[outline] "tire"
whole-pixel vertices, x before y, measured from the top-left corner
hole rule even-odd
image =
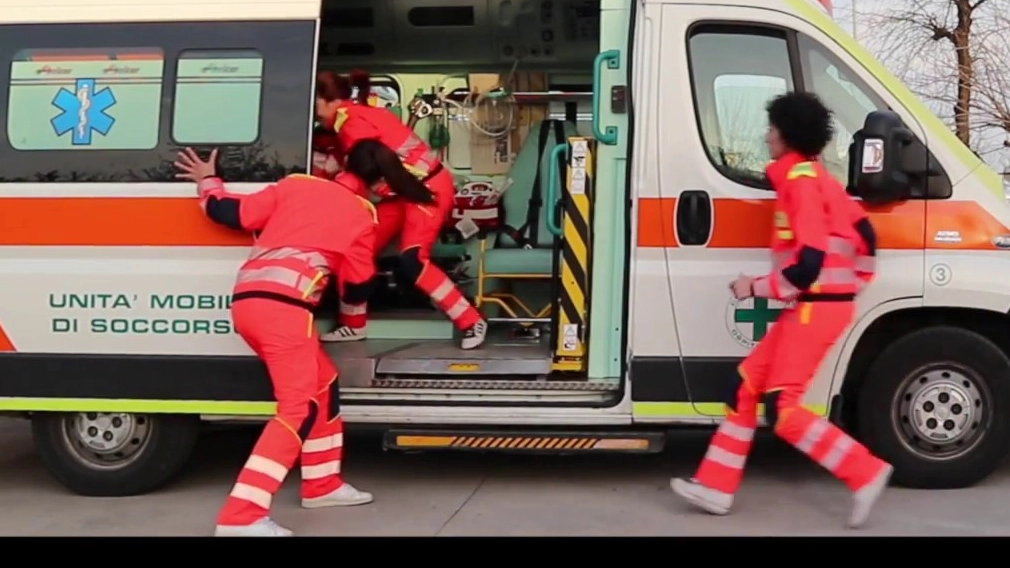
[[[998,346],[980,334],[960,328],[942,326],[919,330],[902,337],[887,347],[871,365],[858,398],[857,430],[862,441],[875,453],[895,466],[893,478],[897,484],[912,488],[945,489],[969,487],[984,479],[999,466],[1010,450],[1010,360]]]
[[[195,446],[200,426],[199,415],[148,415],[113,413],[37,413],[32,416],[32,430],[35,447],[49,472],[69,490],[82,496],[111,497],[140,495],[160,488],[180,472]]]

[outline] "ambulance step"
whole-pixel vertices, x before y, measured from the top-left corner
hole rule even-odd
[[[616,381],[556,380],[541,379],[543,380],[503,379],[496,377],[461,379],[450,377],[422,377],[413,378],[390,378],[380,377],[373,379],[369,386],[374,388],[393,389],[489,390],[534,391],[608,392],[620,390],[620,383]]]
[[[479,430],[470,431],[460,430],[390,430],[385,433],[383,443],[384,449],[410,451],[422,450],[489,451],[515,452],[549,454],[594,453],[623,453],[646,454],[662,452],[665,444],[665,434],[661,432],[550,432]]]
[[[461,350],[456,341],[422,342],[382,355],[377,363],[376,374],[385,376],[416,375],[432,375],[458,377],[517,375],[530,376],[546,376],[551,372],[552,358],[548,346],[539,343],[521,342],[505,342],[493,343],[489,340],[481,348],[470,350]]]

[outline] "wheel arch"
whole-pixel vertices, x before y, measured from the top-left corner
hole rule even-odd
[[[920,305],[907,305],[907,301],[897,301],[880,306],[890,308],[867,314],[850,333],[836,367],[831,392],[840,394],[844,403],[839,417],[843,425],[851,427],[854,423],[858,394],[864,383],[868,370],[882,351],[889,345],[913,331],[929,327],[942,325],[962,328],[978,333],[991,341],[1010,357],[1010,335],[1006,331],[1010,325],[1010,314],[986,309],[959,307],[927,307]],[[834,385],[841,381],[837,391]]]

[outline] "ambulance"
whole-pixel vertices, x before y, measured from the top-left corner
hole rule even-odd
[[[822,159],[868,210],[879,235],[878,279],[859,297],[857,318],[823,365],[805,400],[895,465],[897,483],[918,488],[964,488],[987,478],[1010,452],[1010,211],[999,176],[958,140],[933,113],[834,22],[828,6],[813,0],[177,0],[126,4],[78,0],[1,0],[0,10],[0,412],[29,419],[37,450],[53,476],[78,495],[133,495],[156,490],[177,475],[190,455],[204,421],[264,421],[275,409],[266,371],[236,333],[229,318],[230,290],[252,237],[217,226],[203,217],[192,184],[175,180],[172,162],[179,148],[220,149],[222,174],[233,191],[250,192],[310,164],[315,72],[366,69],[373,75],[373,100],[416,126],[458,178],[458,209],[434,255],[491,321],[490,337],[480,350],[461,352],[451,324],[408,286],[397,282],[387,254],[377,260],[381,276],[365,341],[326,345],[341,370],[342,412],[348,422],[381,427],[387,449],[632,454],[662,451],[670,429],[717,424],[736,364],[765,336],[784,306],[759,299],[733,301],[727,285],[738,274],[766,273],[774,194],[763,175],[765,103],[786,90],[814,91],[834,110],[838,135]],[[335,309],[330,300],[316,314],[320,330],[332,327]]]

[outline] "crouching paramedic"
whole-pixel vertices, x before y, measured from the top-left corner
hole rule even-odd
[[[355,72],[348,78],[325,71],[317,79],[316,113],[325,125],[331,125],[338,138],[338,150],[349,154],[357,145],[368,141],[377,142],[394,152],[407,170],[427,186],[434,198],[428,203],[420,203],[405,196],[391,183],[372,184],[371,191],[381,199],[377,207],[379,223],[375,249],[380,252],[399,234],[400,245],[399,276],[403,281],[412,283],[432,299],[463,334],[462,349],[478,348],[485,340],[488,325],[479,312],[465,297],[446,274],[430,261],[431,250],[452,210],[455,196],[455,184],[451,172],[443,166],[436,153],[393,113],[386,109],[371,106],[366,103],[371,89],[368,73]],[[348,306],[341,311],[341,327],[322,337],[323,341],[353,341],[365,338],[366,315]]]
[[[740,366],[727,405],[727,418],[719,427],[694,478],[672,480],[674,491],[696,506],[714,514],[728,514],[740,482],[757,424],[758,403],[764,403],[766,421],[776,434],[841,479],[854,494],[854,504],[848,525],[854,528],[863,524],[888,482],[893,468],[824,418],[801,406],[806,391],[830,349],[854,319],[856,293],[873,278],[876,236],[864,212],[817,159],[832,137],[831,114],[815,95],[790,93],[774,99],[768,106],[770,126],[766,140],[773,160],[766,173],[777,194],[772,241],[773,273],[759,278],[740,276],[731,286],[734,296],[769,298],[790,303],[770,331]]]
[[[211,220],[230,228],[259,233],[248,259],[241,267],[234,288],[231,312],[236,330],[266,365],[278,403],[276,416],[267,423],[217,519],[216,536],[290,536],[291,532],[273,522],[268,516],[272,498],[297,460],[301,458],[302,506],[308,508],[365,504],[373,500],[371,494],[355,489],[341,478],[343,424],[340,414],[337,369],[321,347],[311,314],[331,274],[336,274],[342,286],[366,285],[374,274],[374,208],[355,193],[364,182],[352,174],[342,172],[333,182],[305,175],[292,175],[253,194],[231,194],[215,174],[216,151],[204,162],[190,149],[184,150],[176,163],[180,178],[196,181],[203,210]]]

